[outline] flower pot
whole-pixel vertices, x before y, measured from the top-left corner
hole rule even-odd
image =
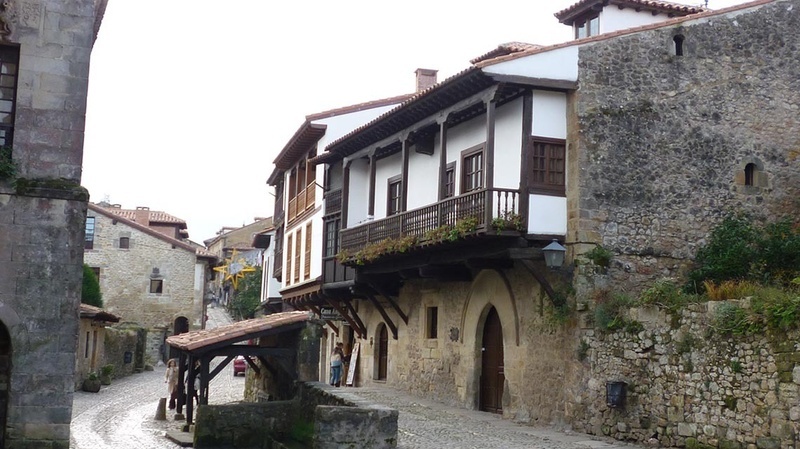
[[[100,383],[103,385],[111,385],[111,383],[112,377],[109,375],[101,375],[100,378]]]
[[[100,379],[85,379],[82,386],[83,391],[96,393],[100,391],[101,387],[101,383]]]

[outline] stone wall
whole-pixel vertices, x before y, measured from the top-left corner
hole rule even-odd
[[[105,353],[105,357],[106,363],[114,365],[114,378],[124,377],[143,370],[145,362],[145,345],[147,330],[134,324],[121,324],[106,328]],[[126,359],[126,353],[130,353],[130,360]]]
[[[601,41],[580,48],[579,89],[574,98],[571,133],[578,141],[569,147],[570,169],[570,213],[568,242],[580,253],[599,243],[617,254],[609,273],[613,283],[623,283],[634,292],[655,279],[683,274],[711,229],[728,213],[744,212],[771,219],[795,215],[800,208],[800,167],[796,153],[800,145],[800,85],[798,81],[800,36],[795,30],[800,19],[800,0],[776,2],[748,10]],[[754,185],[744,186],[744,167],[751,162],[757,167]],[[675,56],[673,37],[684,36],[684,56]]]
[[[631,310],[631,318],[644,324],[644,330],[634,335],[623,332],[604,334],[590,330],[585,332],[586,358],[583,362],[583,378],[573,397],[571,419],[575,429],[583,432],[642,442],[655,441],[664,446],[685,446],[689,448],[716,447],[727,449],[795,449],[800,435],[800,334],[741,337],[724,337],[713,331],[714,311],[722,302],[695,304],[675,316],[651,307]],[[624,408],[610,408],[606,402],[606,384],[609,380],[627,382],[627,401]]]
[[[559,324],[552,319],[551,303],[532,276],[520,267],[504,271],[486,270],[479,273],[473,282],[454,282],[440,283],[430,280],[409,280],[402,289],[398,301],[400,308],[408,314],[408,325],[404,323],[387,302],[382,303],[387,313],[398,327],[398,340],[393,339],[389,330],[388,366],[386,384],[445,403],[470,409],[479,409],[481,362],[481,345],[483,322],[490,306],[496,307],[503,327],[505,382],[503,400],[503,415],[522,423],[565,424],[566,385],[569,365],[574,359],[574,349],[577,336],[572,327]],[[361,340],[356,379],[357,385],[368,385],[377,382],[377,328],[384,320],[370,303],[360,301],[358,305],[359,314],[367,328],[368,340]],[[438,307],[438,339],[425,338],[426,307]]]

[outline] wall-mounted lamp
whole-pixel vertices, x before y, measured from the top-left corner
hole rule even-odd
[[[372,347],[374,343],[373,337],[370,337],[369,345]]]
[[[563,265],[565,257],[566,249],[565,247],[558,243],[557,239],[553,239],[552,243],[551,243],[542,249],[544,255],[546,266],[549,268],[559,268]]]

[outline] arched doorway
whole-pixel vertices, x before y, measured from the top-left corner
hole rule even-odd
[[[495,308],[491,307],[484,321],[481,352],[480,405],[480,410],[489,412],[502,414],[502,401],[504,381],[504,358],[502,325],[498,314]]]
[[[388,354],[388,332],[385,324],[381,323],[376,333],[378,339],[377,344],[377,350],[375,354],[375,360],[376,364],[375,377],[376,380],[385,381],[387,378]]]
[[[0,322],[0,447],[5,447],[5,437],[6,419],[8,407],[8,396],[11,370],[11,341],[9,332],[5,325]]]

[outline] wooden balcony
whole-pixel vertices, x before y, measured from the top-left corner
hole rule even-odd
[[[428,233],[446,226],[453,227],[465,220],[475,220],[474,234],[483,234],[493,230],[493,220],[498,217],[509,220],[525,216],[527,211],[519,211],[519,194],[518,190],[502,189],[482,189],[444,200],[434,204],[343,230],[340,233],[340,250],[353,255],[371,244],[377,243],[389,238],[396,239],[413,236],[424,242]]]
[[[327,257],[323,259],[323,284],[333,284],[344,283],[348,281],[353,281],[355,278],[355,269],[341,264],[335,257]]]
[[[289,223],[306,212],[306,211],[315,207],[316,182],[312,182],[308,186],[289,201],[286,219]]]
[[[325,209],[324,214],[327,215],[338,213],[341,211],[342,205],[342,189],[326,192],[324,199]]]

